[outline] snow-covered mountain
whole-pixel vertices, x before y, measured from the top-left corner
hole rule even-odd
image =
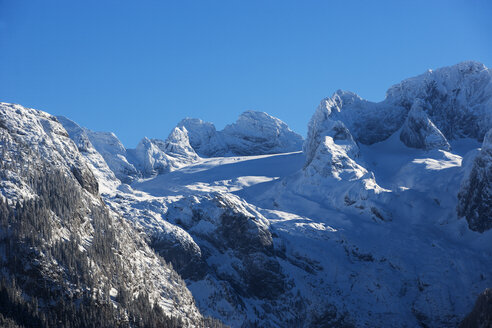
[[[195,162],[200,159],[191,146],[190,146],[186,128],[182,128],[176,127],[171,133],[165,141],[157,139],[151,139],[145,138],[140,141],[136,148],[127,150],[128,154],[128,159],[141,173],[143,177],[150,177],[160,174],[167,173]]]
[[[132,288],[147,288],[153,300],[159,297],[150,290],[160,285],[162,307],[169,313],[197,323],[205,314],[234,327],[455,327],[471,312],[463,324],[481,321],[481,307],[472,310],[477,296],[492,285],[492,72],[483,65],[475,62],[464,62],[454,66],[438,69],[404,81],[390,88],[384,101],[375,104],[350,92],[340,91],[322,101],[309,122],[307,138],[304,142],[281,121],[264,113],[245,111],[236,122],[218,132],[213,124],[196,119],[182,120],[165,141],[144,138],[135,149],[125,149],[114,134],[91,132],[64,118],[58,118],[60,124],[48,114],[14,105],[2,104],[0,131],[8,127],[9,135],[21,135],[44,161],[60,166],[78,188],[85,188],[85,203],[95,203],[101,197],[114,220],[125,218],[119,225],[132,240],[123,239],[133,251],[118,245],[126,258],[151,263],[157,254],[173,266],[147,264],[152,280],[141,285],[136,278],[125,283]],[[4,198],[30,197],[29,179],[11,174],[5,159],[0,189]],[[171,286],[175,269],[185,282]],[[15,152],[15,138],[1,150]],[[89,240],[91,227],[87,231],[71,230]],[[173,306],[161,295],[175,295]],[[489,293],[485,292],[476,304],[482,304]],[[173,274],[157,274],[163,267]],[[130,277],[139,277],[131,269]]]
[[[85,147],[90,143],[95,150],[103,157],[107,165],[119,181],[126,183],[131,183],[140,178],[147,178],[170,172],[199,161],[200,157],[248,155],[282,153],[301,150],[303,141],[302,137],[289,129],[285,123],[278,119],[262,112],[247,111],[240,116],[236,123],[228,125],[221,131],[217,131],[212,123],[204,122],[198,119],[184,119],[175,127],[166,140],[143,138],[135,149],[126,149],[114,133],[108,132],[95,132],[79,126],[74,122],[64,117],[57,117],[77,144],[80,151],[87,153]]]
[[[263,112],[249,111],[245,111],[238,119],[235,123],[227,125],[223,130],[217,131],[214,125],[211,123],[189,118],[182,120],[177,127],[185,127],[189,132],[190,143],[197,153],[204,157],[223,156],[243,156],[269,154],[291,152],[301,150],[303,141],[302,137],[291,130],[285,123],[278,119]]]
[[[10,296],[2,298],[2,312],[19,324],[45,326],[54,326],[67,319],[75,324],[86,316],[93,315],[94,325],[113,326],[136,320],[146,324],[200,326],[204,319],[196,307],[192,296],[180,276],[148,246],[144,237],[140,235],[117,213],[108,209],[99,195],[99,182],[116,179],[84,134],[73,122],[65,120],[65,124],[72,127],[70,135],[55,117],[44,112],[15,105],[0,103],[1,195],[1,222],[0,235],[2,292],[23,295],[20,299]],[[151,318],[152,305],[162,318]],[[20,317],[10,308],[25,312]],[[113,187],[106,183],[105,188]]]

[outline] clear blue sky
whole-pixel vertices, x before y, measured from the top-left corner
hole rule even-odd
[[[12,102],[66,116],[91,129],[115,132],[127,147],[134,147],[142,137],[165,138],[182,117],[197,117],[214,122],[219,129],[236,119],[241,112],[250,109],[267,112],[284,120],[297,132],[305,134],[308,121],[320,100],[338,89],[351,90],[370,100],[383,100],[387,87],[407,77],[423,73],[426,69],[449,65],[465,60],[478,60],[490,67],[492,63],[492,0],[443,1],[279,1],[263,0],[160,1],[88,0],[80,1],[24,0],[0,0],[0,101]]]

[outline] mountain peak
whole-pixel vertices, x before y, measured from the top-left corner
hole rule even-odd
[[[291,130],[283,121],[264,112],[249,110],[242,113],[238,118],[236,122],[228,125],[222,131],[217,131],[214,124],[197,119],[185,118],[177,126],[186,128],[189,139],[191,145],[198,154],[204,157],[240,155],[258,155],[294,151],[301,150],[303,141],[302,137]]]

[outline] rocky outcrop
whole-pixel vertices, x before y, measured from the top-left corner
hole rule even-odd
[[[198,159],[198,157],[196,153],[190,144],[190,141],[188,135],[188,130],[184,127],[175,127],[161,147],[164,151],[167,154],[178,159],[182,159],[186,161],[194,161]]]
[[[267,220],[250,205],[235,196],[215,194],[216,195],[197,198],[189,198],[172,204],[167,214],[168,220],[179,225],[189,232],[201,249],[207,273],[215,276],[222,281],[227,282],[239,296],[249,298],[272,299],[286,292],[287,286],[286,279],[276,258],[272,237]],[[222,253],[228,260],[220,264],[216,263],[218,252]],[[178,271],[187,269],[184,267],[178,267]]]
[[[380,214],[385,210],[379,210],[367,199],[384,191],[376,182],[373,174],[357,162],[360,152],[359,146],[349,130],[341,120],[336,120],[332,111],[339,109],[338,104],[339,96],[334,99],[323,101],[310,120],[308,127],[308,135],[303,148],[306,159],[304,168],[289,187],[293,189],[298,193],[307,197],[321,198],[324,204],[337,208],[349,206],[367,211],[369,216],[374,216],[374,213],[379,213],[375,217],[380,220],[389,216]]]
[[[492,289],[487,289],[478,296],[474,306],[472,310],[462,321],[459,326],[461,328],[487,328],[492,327]]]
[[[402,128],[400,135],[400,140],[409,147],[427,150],[437,149],[450,150],[450,145],[444,136],[428,117],[424,109],[425,105],[425,102],[421,100],[416,100],[413,104]]]
[[[151,246],[156,252],[173,265],[174,268],[179,271],[180,275],[185,279],[199,280],[204,278],[207,273],[207,266],[201,250],[190,235],[182,229],[165,221],[161,223],[161,228],[158,232],[154,232],[151,236]]]
[[[199,119],[191,118],[186,118],[178,123],[177,127],[186,128],[190,144],[197,154],[203,157],[213,157],[222,155],[226,146],[220,137],[213,123],[203,121]]]
[[[83,188],[90,192],[90,193],[94,195],[98,195],[99,193],[99,186],[97,181],[93,173],[87,167],[83,167],[82,165],[78,166],[73,166],[71,170],[77,180],[81,186]]]
[[[407,79],[393,86],[388,90],[385,102],[394,106],[400,106],[409,110],[417,98],[428,104],[427,115],[448,140],[464,137],[469,137],[481,141],[492,125],[492,113],[490,109],[492,105],[492,72],[481,63],[469,61],[450,66],[428,71],[423,74],[413,78]]]
[[[457,209],[459,217],[465,217],[470,228],[475,231],[482,232],[486,231],[492,228],[492,128],[485,136],[480,152],[475,158],[470,170],[466,174],[458,194],[458,205]]]
[[[334,121],[341,121],[348,129],[356,141],[365,144],[371,144],[385,140],[401,127],[405,119],[405,114],[407,110],[403,107],[389,103],[387,100],[377,103],[371,102],[363,99],[354,93],[347,91],[337,90],[333,96],[323,99],[318,107],[318,118],[314,117],[311,120],[309,129],[320,117],[323,121],[329,118]]]
[[[139,143],[136,148],[127,150],[129,160],[141,173],[143,177],[149,177],[165,173],[171,172],[179,168],[193,163],[197,161],[199,157],[191,146],[189,142],[187,131],[185,127],[175,127],[165,141],[157,139],[153,139],[143,138]]]

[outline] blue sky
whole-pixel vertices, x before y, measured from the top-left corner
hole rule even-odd
[[[320,100],[338,89],[351,90],[370,100],[383,100],[387,87],[405,78],[423,73],[426,69],[449,65],[465,60],[476,60],[492,67],[492,0],[447,1],[253,1],[218,0],[204,1],[104,1],[0,0],[0,101],[12,102],[66,116],[91,129],[115,132],[126,146],[134,147],[142,137],[165,138],[182,117],[195,117],[214,122],[219,129],[235,120],[241,112],[251,109],[267,112],[284,120],[296,131],[304,135],[308,121]]]

